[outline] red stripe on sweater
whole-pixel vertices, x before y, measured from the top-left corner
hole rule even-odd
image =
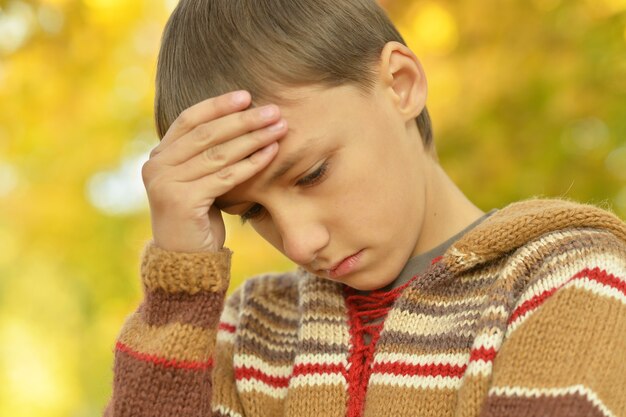
[[[508,321],[508,324],[510,324],[528,312],[537,308],[542,304],[560,288],[570,282],[576,280],[588,279],[609,287],[616,289],[626,295],[626,282],[603,270],[598,267],[592,268],[594,269],[585,268],[573,276],[562,285],[545,291],[525,302],[514,311]]]
[[[233,335],[236,331],[236,327],[226,323],[222,322],[220,322],[218,328],[218,330],[222,330],[227,332],[229,333],[233,333]]]
[[[541,293],[524,302],[518,308],[514,310],[511,316],[508,321],[508,324],[510,324],[528,312],[537,308],[559,289],[561,287],[555,287],[557,288],[552,288]]]
[[[470,362],[477,361],[481,360],[485,362],[493,362],[497,354],[496,348],[490,348],[488,349],[484,347],[480,347],[471,351],[470,356]]]
[[[326,374],[346,374],[345,366],[338,364],[299,364],[294,367],[292,372],[289,376],[281,377],[270,375],[259,369],[252,367],[244,366],[235,368],[236,380],[251,379],[255,379],[276,388],[282,388],[287,387],[291,378],[296,376],[313,375],[317,374],[321,375]]]
[[[597,267],[591,270],[587,269],[582,271],[571,279],[582,279],[587,278],[597,282],[615,289],[626,295],[626,282],[610,273]]]
[[[346,372],[345,366],[340,364],[299,364],[294,367],[293,372],[293,376],[305,375],[320,374],[345,374]]]
[[[261,381],[270,386],[276,388],[286,388],[289,384],[290,376],[284,377],[272,376],[265,373],[260,370],[250,367],[245,366],[241,367],[235,367],[235,375],[237,380],[250,379],[255,379]]]
[[[251,367],[244,366],[235,368],[236,380],[255,379],[275,388],[287,388],[291,378],[296,376],[309,375],[347,374],[345,367],[339,364],[301,364],[295,366],[291,375],[283,377],[269,375],[261,370]],[[410,376],[425,376],[438,377],[436,376],[458,378],[462,377],[465,372],[467,367],[463,366],[439,364],[415,365],[397,362],[376,363],[373,367],[372,372],[387,374]]]
[[[123,343],[118,341],[116,344],[116,350],[127,354],[140,361],[145,362],[152,363],[159,366],[170,368],[189,370],[207,370],[213,366],[213,360],[211,357],[207,362],[180,361],[173,359],[168,359],[154,355],[139,352],[132,349]]]
[[[375,363],[372,370],[372,373],[390,374],[394,375],[437,377],[437,376],[458,378],[462,377],[465,372],[467,367],[466,365],[460,366],[456,365],[438,364],[417,365],[398,362],[385,362],[381,363]]]

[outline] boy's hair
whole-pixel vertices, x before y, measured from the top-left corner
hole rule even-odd
[[[312,85],[331,87],[347,84],[354,85],[366,94],[372,90],[376,80],[376,70],[382,50],[387,42],[395,41],[406,45],[402,37],[381,7],[373,0],[181,0],[170,17],[164,30],[157,68],[155,110],[157,131],[160,139],[183,110],[205,99],[241,89],[249,90],[255,104],[272,102],[279,103],[289,101],[279,95],[282,88]],[[433,134],[428,110],[425,108],[416,121],[426,149],[432,150]]]

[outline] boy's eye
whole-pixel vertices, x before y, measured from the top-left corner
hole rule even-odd
[[[312,186],[322,181],[327,174],[328,168],[328,161],[326,161],[317,169],[313,172],[303,177],[297,181],[296,185],[304,187]],[[264,208],[259,204],[253,204],[249,209],[240,215],[242,225],[252,220],[258,220],[264,215]]]
[[[254,204],[254,205],[247,210],[247,211],[240,215],[241,220],[242,224],[244,224],[250,220],[256,219],[260,217],[261,216],[263,211],[263,207],[262,206],[258,204]]]
[[[310,174],[309,174],[297,181],[296,185],[301,186],[310,186],[314,185],[323,180],[327,172],[328,166],[328,162],[326,161],[316,170]]]

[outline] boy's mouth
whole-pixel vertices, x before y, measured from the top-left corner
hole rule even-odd
[[[328,276],[333,279],[346,275],[354,271],[357,267],[362,254],[364,250],[361,250],[347,257],[335,264],[329,269],[323,269],[324,274]]]

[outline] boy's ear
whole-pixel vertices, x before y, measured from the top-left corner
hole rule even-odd
[[[391,94],[398,111],[404,116],[407,121],[416,117],[421,113],[426,105],[427,91],[427,84],[425,74],[420,62],[412,51],[406,46],[398,42],[393,41],[387,43],[381,52],[380,61],[380,74],[382,79],[383,87]]]

